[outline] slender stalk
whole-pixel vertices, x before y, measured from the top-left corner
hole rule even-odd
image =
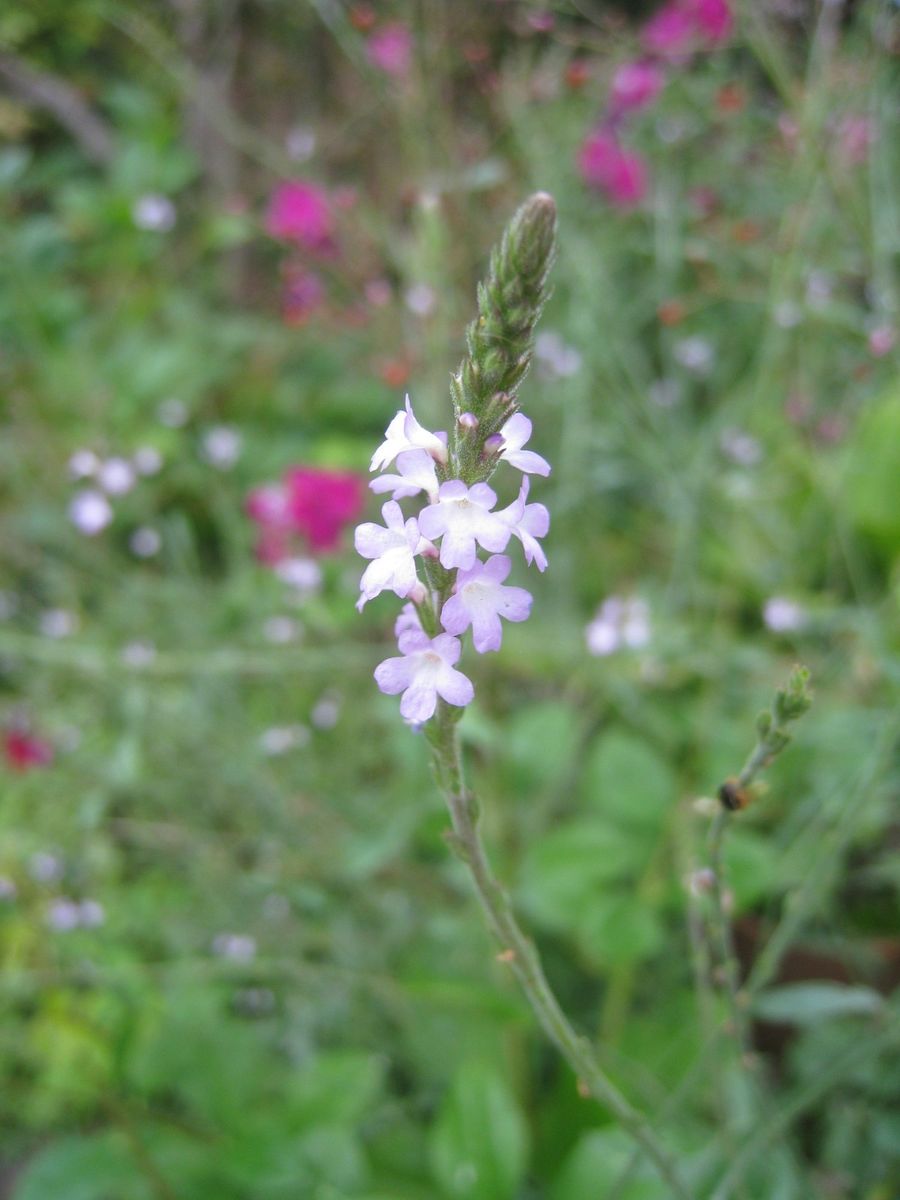
[[[603,1071],[588,1040],[576,1032],[547,981],[537,949],[519,925],[508,896],[494,874],[480,836],[476,799],[466,790],[455,713],[442,701],[434,720],[427,727],[438,781],[448,806],[452,828],[448,840],[455,853],[466,864],[490,932],[499,948],[501,960],[509,965],[545,1033],[574,1070],[580,1082],[596,1100],[605,1105],[652,1162],[675,1198],[689,1200],[690,1194],[680,1176],[676,1162],[652,1130],[646,1116],[636,1110]]]

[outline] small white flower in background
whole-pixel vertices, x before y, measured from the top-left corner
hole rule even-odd
[[[414,414],[408,394],[405,399],[405,409],[398,412],[385,430],[385,440],[374,453],[370,465],[370,471],[382,470],[390,465],[400,453],[410,450],[423,449],[439,462],[443,463],[447,462],[446,434],[429,432],[419,423]]]
[[[62,609],[50,609],[42,612],[39,618],[39,630],[42,635],[55,639],[61,639],[72,635],[78,629],[78,617],[70,611]]]
[[[142,446],[135,451],[132,461],[137,473],[143,476],[153,476],[161,470],[163,463],[163,457],[159,450],[152,446]]]
[[[288,156],[297,163],[308,161],[313,155],[316,148],[316,132],[308,126],[297,126],[288,131],[285,140],[285,146]]]
[[[715,359],[715,352],[711,342],[701,336],[694,336],[683,339],[675,344],[673,348],[673,356],[678,363],[687,370],[696,375],[702,377],[708,375],[712,369]]]
[[[157,232],[168,232],[174,227],[176,220],[176,208],[170,199],[162,194],[148,193],[138,198],[132,209],[132,218],[136,227],[143,230]]]
[[[0,620],[4,621],[10,619],[17,613],[19,606],[17,598],[15,595],[7,591],[0,591]]]
[[[134,487],[137,477],[135,469],[131,462],[122,457],[115,456],[103,461],[96,472],[97,481],[107,494],[115,496],[125,495]]]
[[[96,453],[88,449],[80,449],[72,453],[68,461],[68,469],[70,477],[75,480],[92,477],[96,474],[100,464],[100,460]]]
[[[276,645],[284,645],[296,641],[302,633],[302,629],[299,623],[291,617],[283,615],[275,615],[265,621],[262,632],[265,640]]]
[[[315,560],[296,557],[283,560],[275,565],[274,572],[279,579],[302,595],[316,591],[321,584],[322,578],[321,568]]]
[[[157,410],[157,415],[160,423],[170,428],[178,428],[185,425],[189,415],[187,407],[179,398],[168,398],[160,403]]]
[[[574,347],[565,343],[561,336],[553,331],[544,331],[536,336],[534,350],[534,356],[541,374],[547,379],[559,379],[568,378],[576,374],[581,368],[583,361],[581,353]]]
[[[790,632],[802,629],[808,623],[808,614],[804,608],[788,598],[780,596],[774,596],[765,601],[763,608],[763,620],[768,629],[774,632]]]
[[[780,328],[787,329],[795,328],[803,322],[803,309],[793,301],[787,300],[776,305],[773,311],[773,315],[775,322]]]
[[[250,962],[255,958],[257,948],[256,939],[249,935],[236,933],[220,933],[213,939],[212,950],[215,955],[235,962],[246,963]]]
[[[16,899],[18,893],[17,888],[13,880],[5,876],[0,876],[0,901],[5,902],[10,902]]]
[[[85,536],[95,536],[108,526],[113,516],[113,511],[106,497],[102,492],[92,489],[83,489],[75,494],[69,505],[68,512],[72,524]]]
[[[202,439],[202,455],[209,464],[221,470],[230,469],[238,460],[241,453],[243,440],[240,432],[229,426],[215,426],[204,432]]]
[[[742,430],[734,428],[723,430],[720,439],[720,446],[722,453],[738,466],[747,467],[755,466],[762,460],[763,454],[762,446],[756,438]]]
[[[105,923],[105,911],[103,906],[96,900],[88,899],[81,902],[79,906],[79,922],[82,928],[97,928]]]
[[[310,739],[310,732],[305,726],[298,724],[287,726],[274,726],[267,729],[260,735],[259,743],[261,751],[266,755],[272,757],[278,756],[307,745]]]
[[[46,918],[48,926],[56,932],[69,932],[79,927],[80,921],[80,905],[75,901],[65,898],[60,898],[51,902],[47,909]]]
[[[408,310],[416,316],[423,318],[427,317],[434,311],[437,301],[437,296],[433,288],[424,283],[417,283],[408,288],[404,295],[404,301]]]
[[[28,870],[31,878],[40,883],[49,883],[57,881],[63,875],[63,863],[57,855],[44,851],[38,851],[29,859]]]
[[[341,710],[341,703],[338,697],[331,695],[325,695],[319,699],[313,708],[310,715],[310,721],[313,727],[321,731],[326,731],[335,727],[339,719]]]
[[[626,598],[611,595],[602,603],[593,619],[584,630],[589,652],[596,656],[607,656],[621,649],[640,649],[649,643],[651,636],[650,615],[647,603],[638,597]]]
[[[139,669],[149,666],[154,662],[157,656],[156,646],[151,642],[144,640],[135,640],[125,645],[120,653],[123,664],[132,668]]]
[[[129,539],[129,546],[133,554],[140,558],[150,558],[156,555],[161,549],[162,541],[160,533],[152,527],[144,526],[134,530]]]
[[[814,270],[807,276],[806,299],[810,307],[818,310],[824,308],[832,298],[834,283],[833,278],[826,272]]]

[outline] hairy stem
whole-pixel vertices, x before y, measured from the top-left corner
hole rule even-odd
[[[492,870],[479,832],[477,805],[465,786],[455,713],[442,701],[435,718],[426,729],[432,746],[435,770],[450,813],[452,831],[448,837],[451,847],[468,868],[488,928],[499,948],[499,959],[510,966],[545,1033],[574,1070],[578,1079],[594,1098],[607,1107],[651,1161],[676,1198],[687,1200],[690,1194],[681,1179],[676,1162],[652,1130],[646,1117],[635,1109],[601,1069],[590,1043],[576,1032],[547,981],[537,949],[518,924],[508,896]]]

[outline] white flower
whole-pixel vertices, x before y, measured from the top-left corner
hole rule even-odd
[[[100,464],[98,456],[91,449],[79,449],[72,454],[68,461],[68,470],[72,479],[80,479],[94,476]]]
[[[499,431],[504,443],[499,457],[525,473],[546,476],[550,474],[551,468],[544,458],[534,452],[521,449],[531,437],[532,423],[523,413],[517,412],[508,419]]]
[[[136,481],[136,471],[132,464],[127,460],[121,457],[116,456],[103,461],[96,472],[97,481],[107,494],[115,496],[125,495],[132,489]]]
[[[69,505],[69,518],[78,530],[86,536],[96,536],[112,521],[113,511],[106,497],[103,493],[93,489],[85,489],[76,493]]]
[[[376,668],[374,675],[379,688],[385,694],[393,695],[403,692],[400,707],[401,716],[415,725],[428,720],[434,715],[438,695],[450,704],[463,707],[473,699],[474,690],[469,678],[453,668],[461,655],[460,640],[445,633],[431,639],[422,631],[410,630],[401,635],[398,643],[402,657],[388,658]]]
[[[132,218],[135,225],[140,229],[157,232],[168,232],[174,227],[176,220],[176,213],[175,206],[169,198],[161,194],[151,193],[142,196],[136,201],[132,209]]]
[[[73,613],[64,609],[49,609],[41,613],[39,620],[39,628],[42,635],[51,638],[58,639],[70,636],[75,632],[78,626],[78,617]]]
[[[360,612],[367,602],[388,588],[400,597],[407,597],[418,582],[414,555],[420,551],[422,540],[416,520],[412,517],[405,521],[399,504],[389,500],[381,509],[386,528],[367,521],[356,529],[354,542],[357,552],[363,557],[373,560],[366,569],[360,582],[361,594],[356,607]]]
[[[218,469],[223,470],[231,468],[237,461],[240,456],[243,440],[241,434],[235,429],[225,426],[215,426],[204,433],[202,440],[202,453],[207,462]]]
[[[441,623],[448,633],[459,635],[472,625],[474,646],[478,654],[500,649],[502,637],[501,616],[509,621],[520,622],[528,619],[533,597],[523,588],[502,586],[511,568],[511,560],[505,555],[494,555],[484,563],[477,561],[470,570],[458,572],[453,595],[445,602],[441,614]]]
[[[278,578],[302,595],[313,592],[321,585],[322,575],[321,567],[312,559],[296,557],[283,560],[275,565],[274,571]]]
[[[420,425],[413,412],[408,394],[405,399],[405,410],[398,411],[385,432],[385,440],[372,457],[370,471],[381,470],[390,465],[401,452],[416,449],[424,449],[434,458],[443,463],[447,461],[447,451],[444,436],[429,432]]]
[[[123,664],[135,669],[141,669],[150,665],[155,661],[157,654],[156,647],[152,642],[145,640],[135,640],[125,645],[122,650],[121,657]]]
[[[129,547],[138,558],[150,558],[156,555],[161,548],[162,540],[158,531],[151,527],[143,526],[133,531],[129,539]]]
[[[699,376],[707,376],[714,366],[715,352],[713,345],[705,338],[698,336],[694,336],[683,339],[676,344],[673,350],[673,355],[676,361],[687,370]]]
[[[435,290],[427,284],[419,282],[409,287],[404,296],[406,306],[410,312],[419,317],[427,317],[434,311],[437,301]]]
[[[163,457],[159,450],[152,446],[141,446],[135,452],[132,460],[135,468],[140,475],[149,476],[157,474],[163,465]]]
[[[370,489],[377,494],[392,491],[392,499],[397,500],[413,496],[424,490],[432,502],[437,498],[438,483],[434,460],[430,454],[423,450],[413,450],[400,453],[397,457],[398,474],[389,474],[377,476],[369,485]]]
[[[640,598],[624,598],[612,596],[605,600],[598,610],[594,620],[586,627],[585,634],[589,652],[597,656],[608,656],[623,647],[630,649],[639,649],[649,642],[651,634],[648,605]]]
[[[537,539],[546,536],[549,529],[549,512],[543,504],[537,503],[528,504],[527,499],[530,488],[530,481],[526,476],[522,481],[519,495],[513,503],[503,510],[498,515],[508,526],[512,535],[518,538],[522,544],[526,560],[529,566],[533,561],[541,573],[547,568],[548,560]]]
[[[476,483],[469,489],[461,480],[452,480],[441,485],[438,494],[438,502],[423,509],[419,517],[419,528],[423,536],[433,540],[441,537],[440,562],[446,568],[470,569],[476,560],[476,543],[491,552],[501,552],[506,548],[511,532],[510,526],[501,515],[490,511],[496,503],[496,495],[486,483]]]
[[[785,597],[773,596],[766,601],[763,610],[763,619],[766,626],[773,632],[790,632],[800,630],[807,622],[807,613],[800,605]]]
[[[212,946],[213,953],[221,957],[240,963],[247,963],[253,960],[256,955],[257,946],[255,938],[249,935],[234,933],[221,933],[214,938]]]

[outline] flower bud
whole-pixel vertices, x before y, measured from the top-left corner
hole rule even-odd
[[[460,414],[458,421],[460,428],[465,431],[476,430],[479,425],[479,419],[472,413],[467,411]]]

